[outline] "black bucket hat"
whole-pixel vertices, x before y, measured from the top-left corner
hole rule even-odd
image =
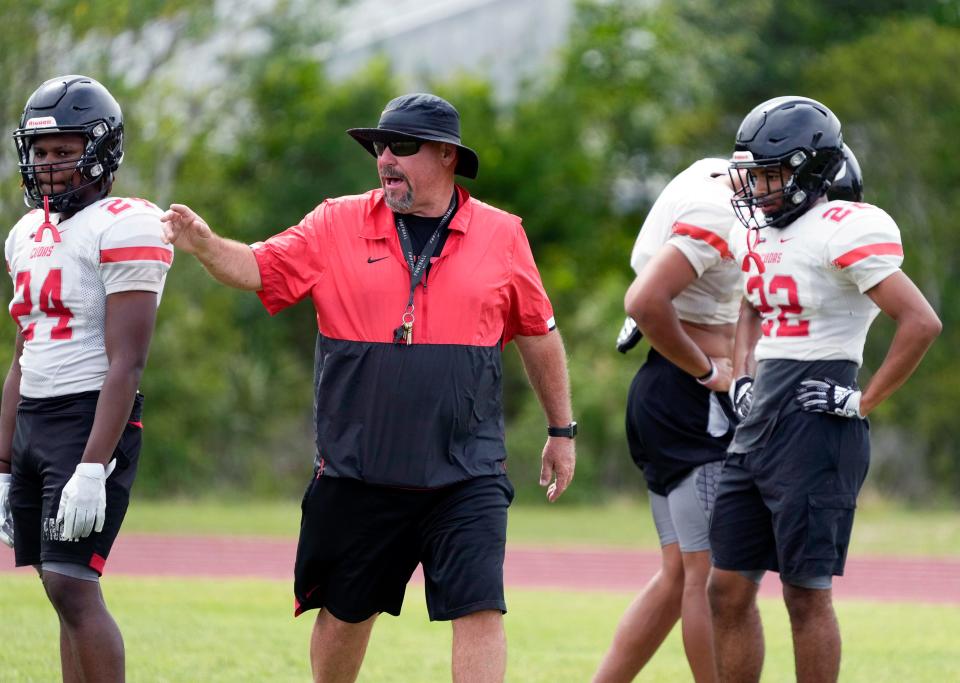
[[[456,146],[459,151],[455,173],[471,179],[476,178],[479,165],[477,153],[461,143],[459,113],[449,102],[435,95],[423,93],[413,93],[395,98],[388,103],[382,113],[377,128],[353,128],[346,131],[375,157],[373,143],[409,139],[450,143]]]

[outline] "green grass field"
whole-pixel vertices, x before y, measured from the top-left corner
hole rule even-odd
[[[130,682],[216,683],[310,681],[307,644],[313,616],[292,619],[289,587],[285,582],[140,579],[114,576],[104,583],[106,598],[125,635]],[[507,593],[511,611],[506,620],[509,644],[508,681],[525,683],[581,683],[588,680],[607,647],[620,614],[633,596],[625,594],[513,590]],[[955,634],[960,633],[960,608],[948,607],[842,602],[837,605],[845,643],[841,680],[877,683],[956,681],[958,662]],[[27,574],[0,578],[0,679],[7,683],[46,682],[58,680],[57,625],[38,580]],[[383,617],[376,627],[360,681],[429,683],[449,680],[450,626],[428,622],[420,586],[410,588],[401,618]],[[763,681],[792,681],[792,659],[786,615],[778,601],[761,602],[767,637],[767,659]],[[643,681],[689,681],[677,628],[645,670]]]
[[[618,499],[604,505],[590,506],[569,505],[561,501],[552,505],[537,499],[517,500],[510,510],[509,542],[521,544],[566,545],[574,544],[642,548],[657,548],[657,540],[651,517],[645,501]],[[299,510],[297,502],[281,502],[165,501],[161,502],[134,500],[124,525],[124,532],[207,533],[243,534],[275,536],[296,536],[299,528]],[[914,510],[868,497],[858,508],[850,553],[857,554],[960,556],[960,513],[956,510]]]
[[[111,576],[103,584],[107,600],[126,637],[130,682],[309,681],[308,640],[313,616],[292,619],[290,586],[284,581],[147,579]],[[626,593],[508,590],[509,682],[587,682],[609,643],[620,616],[633,596]],[[960,666],[955,634],[960,633],[960,611],[957,607],[844,601],[837,604],[845,645],[841,680],[873,683],[954,681]],[[510,539],[512,543],[656,548],[655,532],[644,502],[620,500],[601,506],[587,507],[525,500],[511,508]],[[57,625],[38,580],[28,574],[0,575],[0,681],[6,683],[58,680]],[[375,630],[360,681],[427,682],[449,680],[450,626],[427,621],[421,587],[413,586],[401,618],[383,617]],[[241,534],[295,536],[300,515],[296,504],[272,502],[230,503],[212,501],[134,501],[124,527],[126,532]],[[960,516],[954,511],[915,511],[869,499],[858,512],[851,553],[960,555]],[[763,680],[775,682],[793,680],[792,650],[785,610],[778,600],[761,601],[767,636],[767,660]],[[677,628],[641,676],[644,681],[690,680]]]

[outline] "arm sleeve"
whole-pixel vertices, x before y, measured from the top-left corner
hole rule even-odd
[[[890,216],[876,208],[841,224],[826,244],[827,257],[831,265],[839,270],[856,285],[862,294],[900,269],[903,259],[903,251],[899,229]]]
[[[320,247],[324,234],[328,231],[325,204],[321,204],[298,224],[264,241],[251,245],[261,275],[262,287],[258,294],[265,308],[272,315],[300,301],[309,294],[324,272],[323,251]]]
[[[509,301],[503,338],[504,345],[517,335],[528,336],[545,335],[556,327],[552,306],[545,291],[524,230],[518,224],[514,243],[512,276],[508,288]]]
[[[161,295],[166,275],[174,258],[173,246],[163,243],[159,210],[147,212],[139,212],[116,221],[107,227],[100,235],[99,267],[106,294],[128,291],[149,291]]]
[[[678,214],[673,224],[668,242],[681,251],[694,269],[699,278],[705,271],[724,260],[733,258],[728,242],[731,229],[736,219],[728,207],[712,203],[700,202],[685,206]]]

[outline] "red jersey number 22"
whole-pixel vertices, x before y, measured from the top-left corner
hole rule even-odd
[[[792,318],[787,318],[788,314],[792,316],[798,316],[802,314],[804,308],[800,305],[796,281],[789,275],[777,275],[772,277],[765,293],[764,282],[762,276],[753,276],[747,282],[746,288],[748,293],[756,291],[760,303],[756,307],[763,318],[762,327],[763,336],[794,337],[802,337],[809,336],[809,321]],[[774,305],[770,305],[767,294],[772,298],[780,295],[786,297],[786,302]],[[774,319],[772,315],[777,308],[779,312]]]
[[[73,315],[70,309],[63,304],[61,298],[62,280],[61,269],[51,269],[40,289],[38,308],[49,317],[58,319],[51,331],[50,338],[54,340],[66,340],[72,337],[72,330],[69,325]],[[24,339],[28,341],[33,339],[35,328],[35,321],[24,327],[19,318],[32,314],[33,306],[31,294],[31,271],[21,271],[16,274],[15,285],[16,292],[22,293],[22,301],[12,305],[10,309],[11,315],[18,326]]]

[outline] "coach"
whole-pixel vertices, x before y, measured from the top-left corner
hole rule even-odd
[[[479,163],[475,152],[461,143],[459,114],[449,102],[430,94],[411,94],[388,102],[377,128],[354,128],[347,132],[376,158],[381,187],[361,195],[328,199],[290,229],[251,246],[217,236],[191,208],[174,204],[163,218],[168,242],[195,256],[223,284],[256,292],[271,315],[310,295],[316,309],[318,326],[315,367],[316,463],[305,497],[295,572],[296,613],[319,607],[310,646],[315,681],[355,681],[375,618],[382,611],[398,616],[407,582],[418,563],[423,563],[429,618],[453,622],[453,678],[457,681],[502,681],[505,673],[503,570],[507,513],[514,492],[506,475],[501,383],[501,348],[514,338],[532,385],[544,409],[548,428],[540,479],[551,502],[560,496],[574,476],[576,424],[572,420],[564,348],[519,218],[474,199],[453,180],[455,174],[475,179]]]

